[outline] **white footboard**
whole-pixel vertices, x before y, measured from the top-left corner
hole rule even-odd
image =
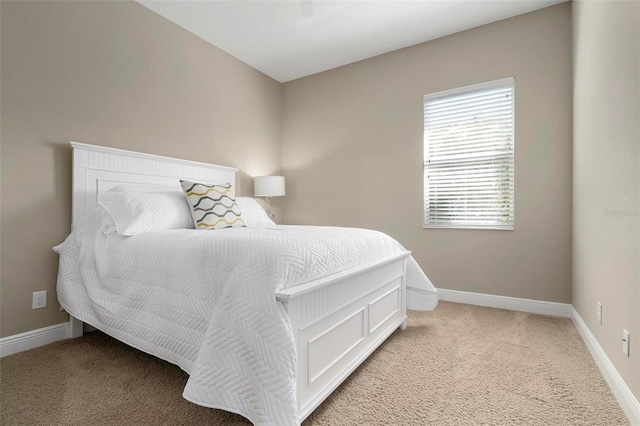
[[[406,260],[411,252],[403,252],[375,263],[356,268],[322,279],[277,293],[277,299],[283,302],[292,324],[298,355],[297,389],[298,417],[300,423],[391,334],[399,327],[404,328],[406,317]]]

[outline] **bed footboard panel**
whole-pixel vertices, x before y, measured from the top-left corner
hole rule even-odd
[[[405,296],[406,292],[405,263],[409,253],[405,252],[382,261],[376,264],[350,271],[332,281],[325,280],[292,289],[288,294],[279,293],[278,297],[285,305],[293,328],[298,354],[297,393],[299,418],[300,423],[392,333],[403,324],[406,318]]]

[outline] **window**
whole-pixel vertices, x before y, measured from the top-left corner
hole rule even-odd
[[[424,96],[424,228],[472,228],[514,230],[514,78],[508,78],[491,82],[432,94]]]

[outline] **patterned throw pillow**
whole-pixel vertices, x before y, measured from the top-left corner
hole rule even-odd
[[[216,184],[210,185],[181,180],[181,186],[186,195],[196,229],[218,229],[234,227],[244,227],[245,224],[241,216],[241,211],[235,200],[235,196],[230,184]]]

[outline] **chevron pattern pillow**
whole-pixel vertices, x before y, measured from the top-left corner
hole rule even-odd
[[[241,211],[236,201],[235,196],[230,184],[216,184],[210,185],[183,180],[180,182],[187,199],[189,205],[196,229],[219,229],[235,227],[244,227],[245,224],[241,216]]]

